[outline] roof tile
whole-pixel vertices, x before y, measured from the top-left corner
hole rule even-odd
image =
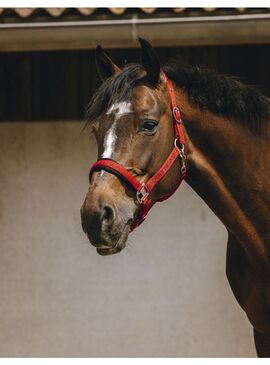
[[[149,14],[153,13],[156,9],[157,8],[141,8],[142,11],[148,14]]]
[[[67,8],[46,8],[46,10],[50,15],[54,17],[58,17],[62,15],[66,9]]]
[[[97,8],[77,8],[78,11],[83,15],[87,16],[92,14],[96,9]]]
[[[186,10],[186,8],[174,8],[174,12],[176,13],[180,13]]]
[[[24,18],[31,16],[32,13],[34,12],[35,8],[14,8],[15,13],[21,17]],[[5,8],[4,10],[6,10]]]
[[[117,15],[121,15],[125,12],[127,8],[122,8],[119,7],[115,8],[109,8],[112,13]]]
[[[112,14],[117,16],[121,16],[131,8],[120,7],[104,8],[67,8],[63,8],[0,8],[0,17],[2,18],[6,16],[6,14],[8,18],[9,16],[23,18],[30,18],[34,14],[39,14],[42,12],[49,17],[55,18],[60,17],[65,13],[71,13],[78,16],[89,16],[93,14],[98,11],[104,13],[108,15]],[[203,8],[196,9],[196,13],[206,14],[215,13],[220,10],[223,12],[227,10],[226,8],[205,7]],[[144,7],[142,8],[133,8],[132,11],[137,12],[143,11],[146,14],[154,14],[157,10],[161,13],[163,8],[158,8]],[[169,11],[176,14],[181,13],[186,11],[188,12],[194,10],[191,8],[178,7],[180,8],[166,8],[165,10],[166,14]],[[238,8],[229,8],[227,12],[242,13],[255,8],[248,9],[250,8],[240,7]],[[267,8],[261,9],[258,8],[258,11],[262,10],[263,13]]]

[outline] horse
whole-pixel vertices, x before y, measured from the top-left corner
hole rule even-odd
[[[153,204],[170,196],[184,179],[206,203],[226,227],[228,234],[226,261],[226,275],[235,298],[246,314],[253,327],[254,341],[258,357],[270,357],[270,165],[270,100],[250,86],[245,85],[235,78],[219,74],[208,69],[189,65],[176,58],[161,67],[157,54],[149,42],[139,37],[141,49],[141,63],[127,64],[122,70],[110,59],[101,46],[97,46],[95,55],[97,70],[103,81],[86,108],[87,122],[97,141],[98,160],[91,169],[89,188],[81,209],[82,228],[100,255],[108,255],[118,253],[125,247],[129,233],[142,223]]]

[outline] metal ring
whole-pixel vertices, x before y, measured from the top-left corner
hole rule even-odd
[[[173,114],[175,121],[179,124],[181,124],[182,120],[181,121],[181,116],[180,109],[176,106],[174,107],[173,108]]]
[[[177,143],[178,142],[178,138],[175,138],[174,141],[174,145],[177,150],[178,150],[180,156],[181,155],[182,157],[183,151],[183,147],[184,149],[183,145],[182,148],[179,147]]]
[[[182,161],[182,166],[185,166],[186,157],[185,153],[184,146],[182,143],[180,148],[177,144],[178,140],[179,139],[175,138],[174,143],[175,148],[177,149],[180,157]]]

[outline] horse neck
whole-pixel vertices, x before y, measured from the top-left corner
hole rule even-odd
[[[223,223],[226,227],[237,239],[251,258],[269,267],[270,235],[269,223],[270,209],[270,169],[266,169],[270,162],[269,151],[269,134],[262,136],[257,135],[236,121],[230,121],[206,111],[202,111],[191,105],[185,95],[179,91],[179,102],[185,123],[185,127],[188,172],[186,179],[187,183],[197,192]]]

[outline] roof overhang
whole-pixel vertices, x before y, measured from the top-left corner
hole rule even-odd
[[[155,47],[172,46],[221,45],[246,44],[255,44],[270,43],[270,13],[266,14],[253,14],[210,16],[154,18],[141,19],[135,16],[129,19],[48,22],[32,23],[0,23],[0,51],[24,51],[94,49],[98,43],[107,48],[127,48],[138,47],[138,37],[147,38]]]

